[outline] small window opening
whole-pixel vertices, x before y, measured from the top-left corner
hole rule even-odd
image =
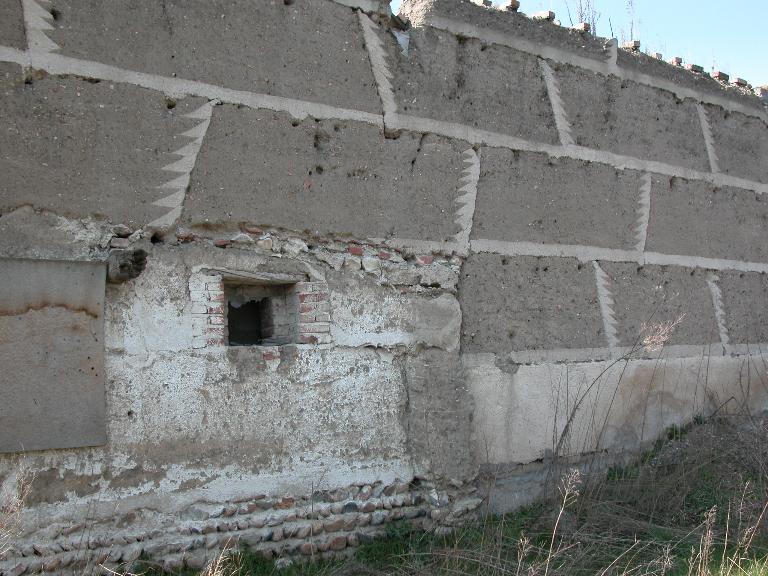
[[[227,301],[227,320],[228,342],[229,346],[280,345],[295,342],[298,334],[297,317],[298,300],[292,285],[225,285],[225,294]]]

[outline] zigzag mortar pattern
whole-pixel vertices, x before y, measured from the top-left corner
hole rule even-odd
[[[197,126],[181,134],[182,137],[193,138],[193,141],[173,153],[182,158],[161,168],[166,171],[179,173],[181,175],[157,188],[163,190],[176,190],[169,195],[155,201],[154,205],[171,209],[168,213],[149,223],[150,228],[167,229],[178,221],[183,209],[183,205],[191,174],[198,154],[202,146],[203,140],[210,124],[214,102],[208,102],[185,117],[201,121]]]
[[[474,217],[478,183],[480,175],[480,159],[479,154],[471,148],[462,153],[465,157],[464,161],[467,165],[460,180],[459,192],[464,193],[455,200],[457,205],[455,221],[461,230],[455,235],[455,241],[460,247],[460,253],[465,255],[469,252],[470,244],[470,239]]]
[[[700,122],[710,164],[711,171],[715,173],[719,172],[719,160],[715,148],[715,144],[709,120],[705,109],[700,102],[697,106],[697,111],[699,116]]]
[[[565,147],[569,147],[575,144],[571,131],[571,127],[568,120],[561,98],[559,84],[551,68],[542,58],[539,62],[542,74],[545,80],[560,140],[561,145]]]

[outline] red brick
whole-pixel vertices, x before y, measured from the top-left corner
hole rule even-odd
[[[215,306],[211,306],[207,307],[206,313],[208,314],[223,315],[225,314],[225,310],[223,306],[219,305]]]
[[[208,295],[208,301],[217,302],[224,302],[225,300],[225,294],[222,292],[218,293],[212,293]]]
[[[216,240],[214,243],[215,246],[221,248],[225,248],[230,244],[230,240],[225,240],[221,239],[223,240]]]
[[[330,332],[330,323],[321,323],[313,322],[311,323],[304,323],[299,326],[301,334],[312,333],[326,333]]]
[[[262,354],[262,358],[266,361],[270,361],[275,360],[280,358],[279,354],[278,354],[271,352],[265,352]]]
[[[226,322],[224,322],[224,318],[221,316],[211,315],[209,316],[208,317],[208,324],[218,325],[222,325]]]
[[[429,265],[433,263],[434,261],[434,256],[430,255],[421,255],[416,258],[418,264],[425,265]]]
[[[353,255],[359,256],[363,256],[364,252],[362,247],[358,246],[350,246],[347,248],[347,252]]]
[[[329,294],[320,292],[309,293],[299,294],[298,297],[300,302],[322,302],[328,300]]]
[[[310,334],[301,334],[300,337],[300,342],[304,344],[316,344],[318,341],[317,337]]]
[[[225,330],[223,326],[213,325],[209,325],[203,330],[204,334],[209,335],[224,336]]]
[[[240,230],[245,233],[249,234],[260,235],[263,233],[263,229],[243,222],[240,226]]]
[[[313,313],[316,309],[316,304],[312,303],[304,303],[299,305],[299,312],[302,313]]]
[[[388,260],[392,257],[391,253],[384,251],[380,251],[378,255],[379,258],[383,260]]]
[[[208,339],[206,343],[207,346],[221,346],[225,345],[225,341],[222,339]]]

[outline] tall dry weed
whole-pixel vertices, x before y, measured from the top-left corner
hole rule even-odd
[[[20,533],[22,516],[25,501],[29,494],[34,476],[23,460],[19,460],[12,468],[13,472],[0,486],[0,557],[4,556],[9,550],[11,543]]]

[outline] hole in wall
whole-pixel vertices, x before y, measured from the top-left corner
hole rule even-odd
[[[166,107],[169,111],[175,108],[177,104],[175,100],[170,98],[166,98]]]
[[[225,284],[225,295],[227,303],[227,320],[228,346],[279,345],[295,342],[298,336],[298,300],[293,285],[239,285]]]
[[[158,233],[153,233],[149,241],[153,244],[162,244],[164,241],[162,236]]]

